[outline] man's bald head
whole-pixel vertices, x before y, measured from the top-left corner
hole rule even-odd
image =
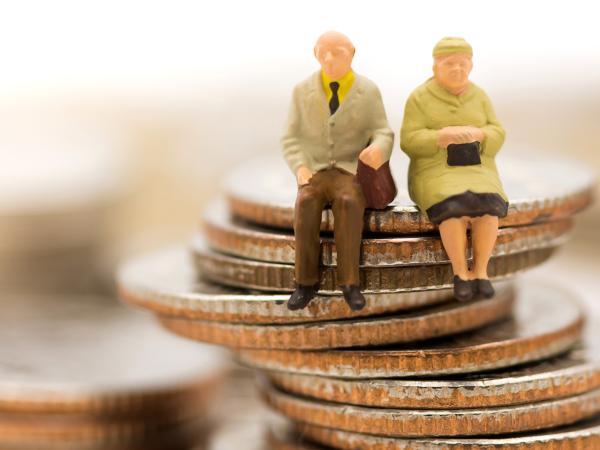
[[[320,36],[315,44],[314,53],[322,68],[329,78],[335,81],[343,77],[350,69],[355,50],[354,46],[348,37],[341,33],[336,31],[327,31]]]

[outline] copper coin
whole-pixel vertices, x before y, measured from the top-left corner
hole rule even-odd
[[[452,291],[448,289],[440,289],[399,293],[366,293],[367,305],[361,311],[351,311],[341,295],[325,296],[317,295],[304,310],[289,311],[284,304],[290,296],[283,294],[272,294],[227,287],[204,281],[194,267],[190,253],[186,248],[178,246],[162,250],[129,261],[120,268],[117,281],[120,297],[129,304],[141,307],[162,315],[192,319],[211,320],[224,322],[254,324],[279,324],[321,321],[370,316],[414,309],[444,302],[452,299]]]
[[[339,403],[390,408],[414,408],[431,409],[476,408],[502,406],[527,403],[560,398],[587,392],[600,387],[600,344],[597,336],[587,342],[594,347],[588,348],[578,348],[560,356],[514,369],[454,376],[441,379],[383,379],[353,380],[271,371],[266,373],[271,383],[280,389],[298,395]]]
[[[475,331],[420,343],[363,349],[316,351],[243,350],[236,353],[241,362],[256,368],[346,378],[384,378],[465,373],[469,373],[508,367],[528,362],[541,360],[561,353],[572,347],[580,337],[584,324],[584,314],[580,305],[571,294],[553,286],[528,280],[519,283],[513,318]]]
[[[208,423],[198,423],[192,422],[173,425],[164,425],[153,428],[141,422],[133,423],[115,421],[96,428],[86,427],[71,418],[65,419],[56,416],[54,420],[40,421],[38,417],[26,417],[21,420],[20,427],[18,421],[14,421],[12,429],[4,424],[0,427],[0,447],[4,450],[192,450],[199,450],[207,448],[206,441],[209,436]]]
[[[590,170],[575,162],[557,157],[520,151],[511,153],[504,151],[496,162],[510,203],[508,215],[499,222],[502,227],[536,223],[569,216],[585,208],[591,203],[595,182],[594,174]],[[235,215],[258,224],[288,229],[293,228],[293,212],[297,188],[294,177],[280,156],[271,155],[245,163],[230,173],[225,182],[225,188],[230,208]],[[365,231],[395,233],[416,233],[433,230],[434,226],[420,213],[408,196],[406,176],[408,167],[408,158],[397,154],[390,161],[399,194],[389,207],[381,211],[367,210],[365,217]],[[333,214],[329,209],[323,212],[322,229],[333,231]]]
[[[168,317],[160,317],[160,322],[169,330],[181,336],[191,339],[223,345],[230,347],[279,349],[318,349],[343,348],[409,342],[447,335],[477,328],[507,317],[512,313],[513,291],[510,286],[503,286],[494,298],[467,302],[453,301],[407,313],[364,318],[320,322],[308,324],[276,325],[257,325],[235,324]]]
[[[222,202],[216,202],[207,208],[204,218],[204,231],[207,244],[216,251],[238,257],[263,261],[288,264],[295,264],[295,242],[293,234],[287,231],[262,228],[230,218]],[[448,263],[449,260],[438,235],[424,235],[420,236],[368,237],[362,240],[360,266],[407,265],[415,265]],[[504,255],[542,248],[553,247],[565,241],[567,232],[572,228],[572,219],[565,219],[557,221],[540,223],[528,226],[504,228],[500,230],[492,256]],[[333,237],[329,236],[321,238],[321,263],[325,266],[337,266],[337,254]],[[471,249],[469,245],[469,259],[471,256]]]
[[[325,450],[319,445],[306,443],[300,436],[340,450],[461,450],[567,450],[592,450],[600,448],[600,415],[571,425],[533,432],[486,437],[421,438],[407,439],[378,436],[334,429],[308,424],[297,424],[298,430],[294,433],[287,429],[281,430],[270,430],[268,440],[272,450]]]
[[[293,265],[254,261],[222,254],[212,251],[198,241],[195,245],[195,257],[196,267],[207,279],[227,285],[260,290],[290,292],[295,289],[294,270]],[[360,268],[361,286],[364,292],[401,292],[405,291],[447,288],[452,286],[453,273],[450,263],[418,266],[373,266]],[[507,255],[502,255],[491,258],[487,271],[492,279],[505,278],[523,270],[539,265],[551,256],[555,248],[549,247]],[[321,271],[320,292],[327,294],[341,292],[338,288],[336,267],[324,267]]]
[[[95,416],[148,416],[189,410],[186,405],[195,405],[197,411],[207,408],[228,366],[226,356],[220,349],[182,341],[159,328],[149,317],[129,310],[111,298],[82,296],[72,297],[28,296],[3,298],[0,307],[0,412],[30,414],[66,414],[75,413]]]
[[[295,421],[336,429],[382,436],[400,437],[449,436],[461,436],[484,435],[523,432],[570,424],[591,417],[600,412],[600,389],[560,399],[513,406],[443,410],[427,409],[400,409],[351,406],[306,399],[282,392],[267,383],[260,383],[260,390],[264,400],[274,410]]]

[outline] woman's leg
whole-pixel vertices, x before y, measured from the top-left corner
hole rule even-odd
[[[473,218],[471,222],[471,231],[474,263],[473,274],[476,279],[488,279],[487,271],[488,263],[492,253],[498,234],[498,217],[489,215],[485,215],[479,217]]]
[[[439,229],[444,248],[451,262],[454,275],[459,276],[462,280],[467,280],[471,278],[468,269],[466,254],[467,236],[468,218],[464,217],[460,218],[451,218],[444,221],[439,225]]]

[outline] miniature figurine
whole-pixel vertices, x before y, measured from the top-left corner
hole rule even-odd
[[[440,40],[433,50],[433,76],[415,90],[407,100],[401,132],[400,148],[410,157],[408,180],[410,197],[431,222],[439,226],[442,242],[451,262],[454,275],[454,295],[459,300],[465,301],[477,297],[493,297],[494,290],[488,278],[487,267],[498,233],[498,218],[507,215],[508,201],[496,168],[495,157],[504,142],[505,132],[495,115],[491,102],[483,90],[471,82],[468,78],[472,68],[472,48],[464,39],[451,37]],[[473,267],[469,270],[466,257],[467,231],[470,227],[473,255]]]
[[[356,174],[359,162],[377,171],[390,159],[394,136],[389,126],[379,90],[371,80],[354,72],[350,67],[356,50],[348,37],[338,32],[330,31],[320,36],[314,48],[315,56],[322,68],[295,87],[285,133],[282,138],[283,155],[296,178],[298,187],[294,217],[295,249],[295,275],[296,287],[286,306],[292,310],[305,308],[318,291],[320,279],[320,227],[323,209],[330,204],[334,217],[334,236],[337,252],[337,279],[347,303],[352,310],[361,310],[367,302],[360,290],[359,267],[360,251],[366,199]]]

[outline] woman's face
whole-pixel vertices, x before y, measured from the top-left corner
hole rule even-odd
[[[454,54],[436,57],[433,65],[434,76],[437,82],[449,91],[455,93],[464,90],[468,83],[468,77],[473,67],[471,55],[464,53]]]

